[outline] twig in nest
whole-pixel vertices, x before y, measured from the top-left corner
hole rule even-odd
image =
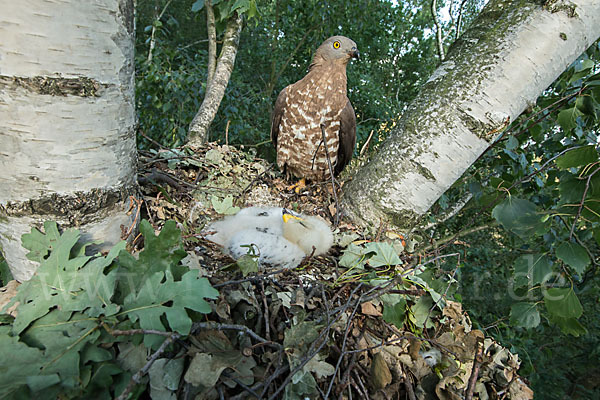
[[[371,139],[375,131],[376,130],[371,130],[371,131],[365,143],[361,149],[359,153],[359,156],[362,156],[366,150],[367,149]]]
[[[122,228],[121,240],[125,240],[130,236],[137,225],[137,222],[139,218],[141,209],[142,200],[138,199],[133,196],[129,196],[130,201],[129,208],[127,212],[129,214],[134,208],[136,212],[135,216],[129,228],[125,232],[123,225]]]
[[[328,151],[325,133],[323,124],[321,124],[322,139],[327,160],[331,179],[333,195],[335,200],[336,210],[335,216],[334,229],[339,225],[339,204],[337,195],[337,191],[335,183],[335,179],[333,171],[332,165]]]
[[[178,190],[182,190],[183,186],[178,182],[177,182],[175,178],[164,172],[160,171],[155,168],[154,167],[149,175],[139,176],[138,181],[142,186],[148,183],[162,182],[166,183],[174,188]]]
[[[113,336],[130,336],[140,334],[151,334],[168,337],[170,337],[174,334],[172,332],[168,332],[155,330],[135,329],[125,330],[118,330],[110,328],[107,323],[102,323],[102,327],[110,334]]]
[[[221,324],[213,322],[201,322],[197,323],[194,323],[192,327],[191,333],[194,333],[201,329],[222,330],[237,330],[245,333],[249,336],[253,338],[258,341],[271,346],[279,350],[283,350],[283,346],[276,342],[268,341],[252,331],[251,329],[243,325],[231,324]]]
[[[270,327],[269,323],[270,319],[269,314],[269,310],[266,296],[264,290],[264,282],[260,281],[261,296],[262,298],[264,310],[265,333],[265,335],[267,340],[271,340],[270,333]]]
[[[355,315],[361,303],[362,295],[356,301],[352,312],[347,322],[343,340],[341,349],[340,350],[340,355],[336,364],[335,368],[335,372],[332,378],[329,383],[327,391],[324,398],[327,399],[332,390],[334,381],[343,359],[345,355],[346,348],[348,335]],[[363,285],[361,282],[351,293],[346,304],[348,304],[355,294]],[[339,313],[342,314],[345,310]]]
[[[354,375],[354,381],[359,383],[358,384],[359,388],[356,388],[359,393],[361,393],[362,398],[365,399],[369,399],[368,392],[365,387],[362,381],[361,377],[356,370],[352,370],[352,374]],[[357,389],[361,388],[360,389],[360,390]]]
[[[404,384],[409,400],[416,400],[416,396],[415,394],[411,376],[409,371],[405,371],[405,375]]]
[[[327,343],[327,338],[332,327],[342,316],[348,308],[352,305],[353,301],[352,300],[357,291],[362,287],[362,282],[353,290],[344,306],[336,308],[333,313],[337,314],[324,329],[322,329],[316,340],[314,340],[306,354],[301,361],[290,373],[285,380],[281,383],[277,389],[269,398],[269,400],[275,399],[280,392],[289,384],[293,376],[307,364]],[[261,398],[264,396],[268,389],[270,384],[279,374],[273,373],[265,385]],[[333,375],[332,382],[335,377],[339,368],[339,363]],[[359,300],[353,300],[358,304],[360,304]],[[323,398],[327,398],[329,391]],[[355,305],[355,312],[357,307]],[[350,319],[351,322],[352,317]]]
[[[475,353],[471,376],[470,376],[465,394],[465,400],[472,400],[480,368],[483,361],[483,340],[480,338],[478,338],[477,345],[477,349]]]
[[[256,283],[260,282],[265,278],[271,275],[274,275],[289,271],[289,268],[284,268],[268,272],[263,274],[257,275],[242,279],[236,280],[232,280],[212,285],[214,289],[215,288],[231,285],[235,285],[246,282]]]
[[[149,370],[153,364],[165,351],[168,345],[181,336],[177,333],[170,333],[170,336],[166,338],[159,348],[150,358],[143,368],[133,375],[129,383],[125,389],[115,400],[123,400],[127,399],[129,395],[135,386],[140,383],[142,377],[147,374]]]
[[[226,122],[225,137],[225,144],[228,145],[228,135],[230,123],[231,122],[228,118],[227,124]]]
[[[252,187],[255,184],[268,172],[272,170],[273,166],[274,165],[271,165],[258,175],[246,186],[242,192],[239,197],[245,198],[243,197]]]

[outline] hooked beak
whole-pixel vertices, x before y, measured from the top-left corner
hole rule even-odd
[[[355,59],[360,60],[360,52],[356,49],[358,48],[353,47],[348,54],[352,57],[350,58],[357,58]]]
[[[286,223],[291,219],[295,219],[299,221],[302,221],[302,218],[299,217],[292,214],[291,211],[287,210],[288,209],[283,208],[282,212],[282,216],[284,223]]]

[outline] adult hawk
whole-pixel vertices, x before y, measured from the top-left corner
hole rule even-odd
[[[354,110],[347,96],[347,85],[346,66],[351,58],[360,58],[355,42],[343,36],[333,36],[324,41],[314,54],[307,75],[297,82],[288,86],[282,90],[277,99],[274,108],[271,127],[271,139],[277,150],[277,165],[287,176],[291,175],[305,179],[322,180],[330,175],[325,146],[329,155],[335,175],[342,171],[351,159],[356,141],[356,118]],[[325,134],[325,144],[322,135],[322,126]]]

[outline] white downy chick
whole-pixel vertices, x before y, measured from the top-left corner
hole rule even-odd
[[[333,236],[329,227],[325,221],[317,217],[300,215],[281,208],[268,208],[250,207],[242,210],[235,215],[227,217],[210,225],[207,230],[215,232],[206,236],[207,239],[221,245],[231,257],[237,259],[244,255],[249,253],[249,247],[253,247],[249,254],[258,254],[258,262],[260,266],[268,265],[280,268],[293,268],[299,265],[303,258],[309,255],[318,255],[326,253],[333,244]]]

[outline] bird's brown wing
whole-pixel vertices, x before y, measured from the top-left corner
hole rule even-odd
[[[281,121],[285,105],[287,93],[287,86],[279,94],[275,103],[272,115],[271,124],[271,130],[270,134],[272,142],[277,150],[277,142],[279,131]]]
[[[351,160],[356,142],[356,118],[354,110],[349,100],[342,111],[340,117],[339,146],[337,157],[337,160],[334,172],[335,175],[339,174],[343,169]]]

